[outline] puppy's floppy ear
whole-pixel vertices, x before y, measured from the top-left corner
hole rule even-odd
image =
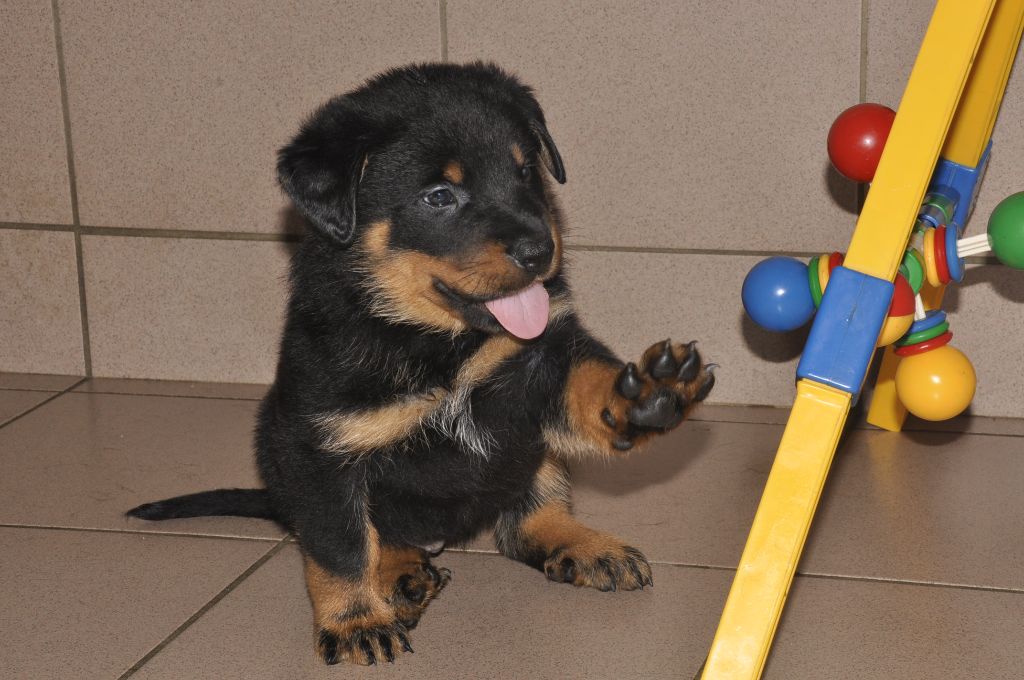
[[[541,156],[545,166],[560,185],[566,183],[566,176],[563,161],[557,148],[547,129],[542,116],[541,117],[532,119],[530,123],[531,130],[540,142],[543,150]]]
[[[277,174],[279,183],[300,211],[318,231],[341,246],[348,246],[353,240],[357,214],[356,196],[364,160],[374,140],[373,126],[366,115],[356,112],[343,97],[328,102],[307,121],[295,138],[278,152]]]

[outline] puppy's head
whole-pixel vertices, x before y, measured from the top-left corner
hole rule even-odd
[[[397,322],[414,324],[431,330],[457,332],[472,328],[530,338],[540,336],[552,314],[548,291],[559,270],[562,257],[560,223],[543,171],[564,184],[565,174],[561,157],[548,132],[540,106],[529,89],[494,66],[434,64],[391,70],[349,94],[333,99],[316,112],[278,156],[279,182],[319,236],[335,246],[339,257],[348,249],[359,272],[374,313]]]

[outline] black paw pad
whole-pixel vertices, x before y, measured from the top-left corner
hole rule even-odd
[[[676,425],[682,420],[684,407],[681,397],[674,391],[662,388],[656,391],[641,403],[631,407],[628,413],[629,422],[639,427],[655,429],[670,429]]]

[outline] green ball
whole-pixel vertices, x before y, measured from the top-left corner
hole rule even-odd
[[[1024,269],[1024,192],[1018,192],[1001,201],[992,213],[989,222],[987,231],[989,244],[997,258],[1005,265],[1017,269]]]

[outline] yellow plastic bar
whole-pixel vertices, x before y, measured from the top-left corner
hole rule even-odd
[[[1024,0],[999,0],[993,12],[941,153],[942,157],[968,167],[976,167],[991,136],[1024,28]],[[866,421],[876,426],[891,431],[901,431],[908,412],[898,398],[895,387],[895,375],[900,359],[889,346],[885,351],[879,371]],[[940,309],[945,287],[933,288],[927,285],[921,294],[927,309]]]
[[[702,677],[706,680],[758,678],[766,661],[772,639],[835,451],[851,404],[852,394],[808,380],[801,380],[797,386],[797,395],[745,547]]]
[[[797,395],[742,556],[702,676],[703,680],[756,680],[761,675],[769,650],[853,396],[809,380],[799,381]],[[890,281],[894,279],[928,183],[996,0],[940,0],[932,17],[845,260],[846,267]]]
[[[925,193],[994,5],[996,0],[940,0],[928,27],[844,261],[844,266],[889,281],[894,279],[902,258]]]
[[[976,167],[992,134],[1024,27],[1024,0],[998,0],[963,94],[953,123],[942,151],[942,157],[968,167]]]

